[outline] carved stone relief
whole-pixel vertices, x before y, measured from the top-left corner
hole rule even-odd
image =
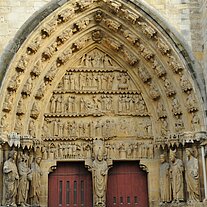
[[[0,126],[0,132],[15,131],[9,135],[9,146],[23,147],[22,158],[15,164],[18,168],[20,188],[14,192],[14,197],[8,195],[8,205],[12,204],[15,196],[21,206],[29,204],[40,207],[40,179],[42,175],[40,164],[41,159],[36,156],[32,163],[28,160],[27,153],[36,149],[36,143],[41,142],[41,149],[42,157],[45,162],[58,161],[91,161],[89,166],[93,175],[94,206],[105,206],[105,199],[107,175],[110,165],[109,160],[147,160],[154,159],[159,154],[156,146],[174,146],[184,142],[183,134],[188,130],[192,130],[193,136],[200,131],[203,121],[199,113],[200,103],[197,98],[193,83],[187,73],[181,58],[177,51],[152,22],[142,12],[138,12],[122,3],[113,1],[85,0],[81,1],[67,2],[65,8],[57,9],[53,16],[49,15],[37,28],[35,32],[18,52],[17,57],[11,65],[11,70],[5,83],[5,94],[3,98]],[[167,190],[161,189],[161,202],[178,202],[183,200],[182,186],[177,190],[176,180],[182,183],[183,161],[172,155],[170,164],[163,161],[160,171],[161,183],[165,181]],[[188,202],[197,201],[198,195],[197,190],[189,187],[193,182],[197,187],[196,168],[197,158],[188,154],[188,162],[195,164],[195,171],[191,173],[192,169],[186,165],[186,172],[195,176],[185,180],[188,187]],[[171,175],[173,197],[171,198],[168,191],[169,177]],[[94,5],[101,5],[95,9]]]
[[[198,161],[197,157],[199,153],[194,145],[193,147],[185,149],[186,161],[181,156],[181,160],[176,154],[176,150],[170,150],[169,155],[169,161],[165,153],[160,155],[160,206],[166,206],[169,202],[175,205],[179,205],[184,204],[185,199],[189,205],[198,205],[200,201],[200,195],[198,165]],[[187,190],[188,194],[184,194],[184,187],[185,183],[187,186]],[[185,168],[185,173],[183,172]]]

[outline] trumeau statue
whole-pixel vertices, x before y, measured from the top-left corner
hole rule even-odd
[[[17,152],[15,151],[10,151],[9,153],[9,157],[7,161],[5,161],[3,168],[4,182],[4,186],[5,202],[5,206],[10,206],[14,207],[18,206],[16,204],[17,186],[18,187],[19,176],[16,164]]]
[[[183,173],[184,169],[182,160],[176,158],[176,151],[172,151],[171,149],[170,153],[171,169],[170,167],[171,175],[171,181],[172,191],[173,199],[173,203],[178,203],[184,201],[184,188],[183,177]]]
[[[187,185],[188,199],[187,199],[189,203],[194,202],[199,202],[199,198],[200,194],[199,189],[199,173],[198,164],[198,160],[195,156],[192,149],[190,148],[186,148],[186,152],[187,160],[185,168],[185,176]]]
[[[99,140],[95,141],[94,140],[94,145],[93,149],[94,153],[94,160],[92,164],[92,171],[93,183],[94,201],[94,206],[97,207],[105,207],[106,205],[106,190],[107,182],[108,166],[107,162],[104,157],[105,155],[105,149],[103,141]]]
[[[161,154],[160,157],[160,163],[161,161],[160,168],[160,204],[166,203],[171,201],[172,198],[171,193],[170,175],[170,164],[167,162],[164,154]]]

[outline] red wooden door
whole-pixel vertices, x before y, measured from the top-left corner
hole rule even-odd
[[[148,196],[147,177],[147,173],[141,170],[141,168],[139,167],[137,162],[117,162],[119,163],[114,163],[113,168],[109,170],[107,194],[107,207],[148,207]]]
[[[92,207],[92,188],[91,173],[86,170],[83,163],[72,162],[68,163],[64,162],[63,163],[59,162],[57,166],[57,169],[49,175],[49,184],[48,207],[75,207],[73,206],[80,207]]]

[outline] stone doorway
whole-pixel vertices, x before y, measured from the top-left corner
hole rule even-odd
[[[147,177],[147,173],[142,170],[139,166],[138,162],[132,161],[134,162],[116,162],[114,163],[114,167],[109,171],[108,180],[107,201],[107,207],[114,207],[125,206],[132,207],[130,206],[137,207],[147,207],[149,206],[148,201],[148,196]]]
[[[58,207],[56,206],[62,207],[73,206],[88,207],[92,207],[92,187],[91,176],[90,172],[87,171],[84,166],[84,163],[78,162],[59,162],[57,166],[56,170],[49,175],[49,183],[48,188],[49,186],[48,205],[50,207]]]

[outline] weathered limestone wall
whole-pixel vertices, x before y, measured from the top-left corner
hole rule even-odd
[[[13,38],[16,33],[19,29],[25,22],[30,16],[42,7],[47,3],[51,1],[52,0],[0,0],[0,50],[0,54],[1,54],[3,50],[11,39]]]

